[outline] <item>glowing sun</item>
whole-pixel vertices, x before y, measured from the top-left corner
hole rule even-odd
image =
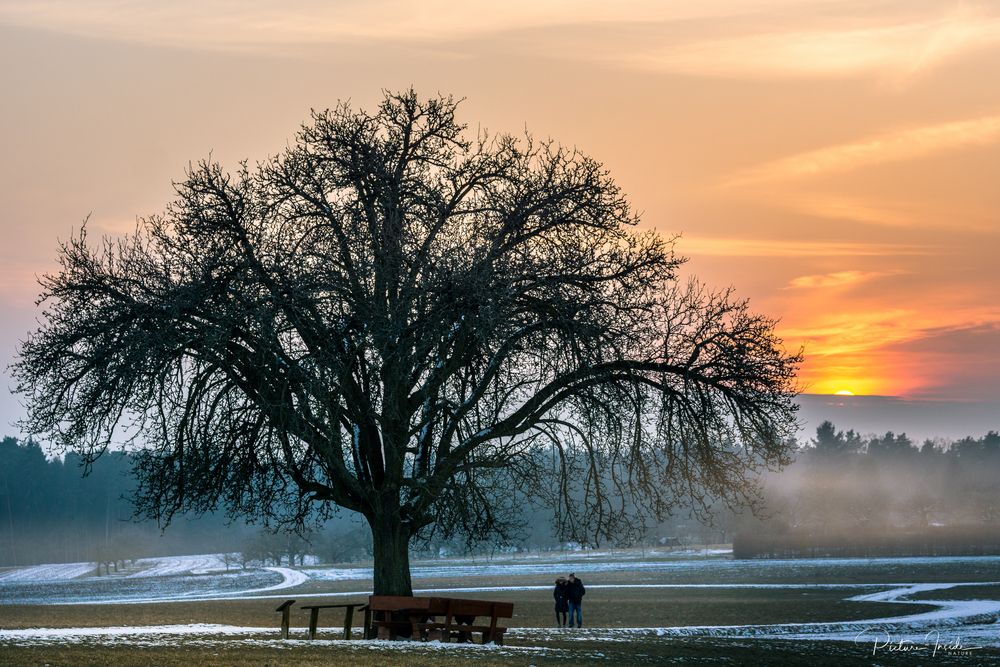
[[[835,395],[842,396],[855,396],[854,392],[844,389],[835,392]]]

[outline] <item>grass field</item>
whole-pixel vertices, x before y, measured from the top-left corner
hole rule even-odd
[[[856,664],[903,665],[1000,664],[1000,559],[824,560],[785,562],[741,562],[723,558],[683,559],[629,554],[621,558],[559,561],[528,566],[515,559],[480,565],[456,562],[450,578],[448,563],[423,570],[434,575],[415,579],[415,588],[426,593],[515,602],[505,647],[409,642],[343,641],[335,629],[343,620],[338,611],[324,610],[319,640],[304,640],[307,615],[298,607],[308,603],[362,601],[371,582],[347,570],[294,572],[293,586],[227,599],[170,600],[171,579],[163,580],[164,602],[0,605],[0,666],[154,665],[271,666],[342,665],[605,665],[708,664],[763,665],[833,665]],[[549,579],[572,568],[582,575],[588,587],[583,630],[554,630]],[[290,640],[279,640],[277,605],[285,599],[296,599]],[[59,583],[40,583],[31,599],[61,598]],[[207,581],[176,581],[183,591],[203,589]],[[89,580],[73,580],[74,592]]]
[[[897,612],[896,605],[888,603],[856,603],[845,601],[843,589],[656,589],[638,588],[634,589],[593,589],[586,597],[586,624],[590,627],[656,627],[665,626],[759,624],[850,620],[882,617]],[[277,601],[261,600],[218,601],[117,605],[71,605],[3,607],[3,628],[49,627],[53,628],[200,623],[221,623],[254,627],[277,627],[279,615],[274,612]],[[514,618],[509,622],[511,627],[550,627],[554,621],[550,594],[546,591],[500,591],[487,594],[456,593],[451,596],[515,602]],[[308,625],[308,612],[293,606],[292,627],[302,629]],[[336,610],[324,611],[323,621],[334,628],[343,621]],[[305,604],[327,601],[321,599],[301,601]],[[338,596],[331,603],[342,601]]]
[[[844,665],[1000,665],[1000,653],[990,650],[931,654],[929,648],[917,653],[890,653],[882,649],[873,655],[871,645],[829,641],[748,640],[705,638],[688,638],[654,643],[640,638],[630,641],[571,641],[558,637],[525,645],[515,641],[503,648],[479,647],[425,648],[418,644],[391,648],[375,643],[320,641],[315,642],[240,640],[212,642],[181,642],[174,646],[75,644],[0,650],[0,661],[7,666],[83,667],[112,665],[126,667],[185,667],[191,665],[214,667],[270,666],[277,667],[327,667],[333,665],[424,667],[492,666],[607,665],[716,664],[745,665],[807,665],[821,667]]]

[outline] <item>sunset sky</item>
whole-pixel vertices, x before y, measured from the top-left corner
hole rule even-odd
[[[56,246],[90,213],[92,234],[132,230],[136,217],[161,211],[188,162],[211,155],[230,168],[240,159],[259,160],[282,149],[312,108],[329,108],[342,98],[370,108],[387,88],[463,96],[462,120],[494,132],[524,132],[574,145],[606,164],[650,228],[681,236],[676,250],[691,259],[684,271],[720,287],[732,285],[760,311],[781,319],[779,329],[790,349],[804,346],[803,392],[892,396],[912,406],[977,406],[991,428],[1000,427],[1000,31],[1000,2],[855,2],[788,0],[439,2],[298,0],[292,3],[254,1],[0,0],[0,361],[6,367],[35,317],[36,275],[53,269]],[[0,390],[0,422],[7,425],[21,414],[15,398]]]

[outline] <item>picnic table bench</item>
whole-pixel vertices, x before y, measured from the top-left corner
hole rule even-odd
[[[302,609],[310,609],[310,618],[307,639],[315,639],[317,632],[319,613],[320,609],[345,608],[344,639],[351,639],[353,625],[354,609],[358,608],[365,611],[365,621],[364,625],[366,633],[371,624],[371,612],[364,603],[351,603],[347,604],[325,604],[303,605]],[[289,599],[274,610],[282,614],[281,627],[281,639],[288,639],[289,635],[290,614],[291,608],[295,601],[294,599]]]
[[[494,643],[502,645],[506,627],[498,625],[499,620],[513,617],[513,603],[453,598],[430,597],[382,596],[369,596],[368,608],[374,614],[367,637],[375,635],[382,639],[411,638],[449,642],[454,637],[460,642],[471,642],[475,633],[480,633],[482,643]],[[482,624],[475,624],[478,617],[484,618]],[[438,616],[444,616],[444,622],[435,620]]]
[[[319,612],[322,609],[339,608],[345,608],[344,635],[344,639],[347,640],[351,639],[353,625],[354,609],[358,608],[366,611],[365,627],[369,627],[370,623],[368,605],[361,603],[352,603],[348,604],[332,604],[310,605],[303,605],[302,609],[310,609],[310,617],[307,639],[315,639],[317,631]]]

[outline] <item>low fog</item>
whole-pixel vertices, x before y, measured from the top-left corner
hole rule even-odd
[[[1000,435],[993,430],[982,436],[915,442],[904,433],[865,434],[823,422],[811,437],[800,440],[795,461],[783,470],[770,473],[761,482],[762,511],[755,516],[744,508],[715,507],[708,516],[680,508],[670,520],[649,527],[641,541],[604,546],[647,546],[683,548],[692,545],[733,543],[737,558],[963,554],[1000,553]],[[125,561],[143,557],[203,553],[225,553],[234,565],[357,561],[371,558],[371,541],[367,526],[359,517],[343,512],[296,535],[230,519],[221,514],[181,515],[166,528],[147,518],[135,517],[129,499],[133,486],[130,456],[115,452],[100,458],[86,477],[78,457],[49,458],[38,444],[7,438],[0,444],[0,567],[59,562],[92,562],[106,573]],[[549,513],[526,509],[521,534],[510,543],[473,545],[439,540],[417,544],[418,554],[426,556],[581,548],[554,533]]]
[[[954,441],[938,440],[912,441],[905,433],[864,436],[853,430],[840,430],[828,421],[818,427],[814,438],[800,445],[797,460],[783,471],[769,475],[764,484],[765,516],[735,520],[734,550],[737,557],[852,555],[922,555],[1000,553],[1000,489],[995,482],[1000,474],[1000,435],[993,430],[981,437],[967,437]]]

